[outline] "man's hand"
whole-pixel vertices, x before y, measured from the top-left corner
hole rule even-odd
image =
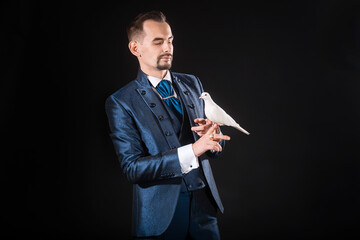
[[[201,137],[206,133],[209,129],[213,125],[211,120],[207,119],[199,118],[197,118],[193,121],[199,125],[199,126],[192,127],[191,130],[194,131]]]
[[[204,153],[209,150],[213,150],[218,152],[223,150],[219,143],[222,140],[230,140],[230,137],[226,135],[216,134],[214,134],[215,129],[218,128],[218,124],[213,124],[201,137],[201,138],[196,141],[192,146],[195,156],[198,157],[202,155]]]
[[[211,120],[207,119],[199,118],[197,118],[193,121],[199,125],[199,126],[192,127],[191,130],[195,132],[201,137],[205,134],[214,124]],[[218,138],[214,138],[213,140],[219,142],[222,140]],[[216,133],[218,133],[220,132],[219,127],[216,129]]]

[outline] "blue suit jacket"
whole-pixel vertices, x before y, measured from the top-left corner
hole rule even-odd
[[[136,80],[129,83],[110,96],[106,101],[106,112],[108,117],[111,137],[124,174],[133,185],[133,214],[132,231],[135,236],[156,236],[161,234],[167,229],[174,213],[181,186],[182,174],[177,152],[177,148],[181,146],[177,135],[171,123],[170,117],[163,102],[154,92],[145,74],[140,69]],[[172,73],[173,84],[177,85],[180,96],[183,101],[183,110],[187,111],[191,125],[195,126],[193,119],[198,118],[205,118],[203,101],[199,97],[203,91],[200,80],[196,77],[188,74]],[[223,208],[213,176],[209,161],[204,153],[199,159],[208,185],[219,209],[223,213]],[[216,157],[220,153],[212,153],[208,151],[207,156]],[[199,137],[194,132],[194,143]],[[224,146],[224,140],[220,143]]]

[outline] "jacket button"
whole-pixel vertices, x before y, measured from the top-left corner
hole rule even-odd
[[[189,94],[189,91],[184,91],[184,94],[187,95]]]
[[[153,108],[157,105],[154,103],[150,103],[150,107]]]
[[[142,95],[145,95],[146,93],[145,89],[144,91],[143,89],[141,92]]]
[[[165,135],[168,136],[170,136],[171,133],[169,131],[165,131]]]
[[[179,83],[181,81],[178,77],[177,80]]]
[[[158,118],[159,120],[163,120],[164,118],[164,116],[163,115],[159,115]]]
[[[174,146],[170,148],[175,149],[176,149],[176,146]]]
[[[194,108],[194,104],[189,104],[191,105],[187,105],[192,109]]]

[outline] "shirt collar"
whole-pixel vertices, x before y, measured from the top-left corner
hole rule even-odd
[[[147,75],[148,80],[149,80],[152,85],[152,86],[156,88],[156,87],[160,82],[160,81],[164,79],[166,80],[170,80],[168,81],[172,82],[170,71],[167,71],[167,73],[163,79],[162,79],[155,77]]]

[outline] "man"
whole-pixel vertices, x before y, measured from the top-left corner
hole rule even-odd
[[[106,100],[106,110],[109,121],[111,137],[123,171],[127,178],[133,185],[133,212],[132,233],[138,239],[220,239],[216,216],[218,208],[223,213],[223,208],[212,173],[208,157],[217,158],[221,151],[226,140],[230,140],[230,136],[222,135],[217,125],[204,118],[204,103],[199,97],[203,91],[202,85],[197,77],[190,75],[170,72],[173,56],[173,37],[170,26],[162,12],[153,11],[138,15],[128,28],[129,48],[132,54],[136,56],[139,62],[140,68],[136,79],[129,83],[113,94]]]

